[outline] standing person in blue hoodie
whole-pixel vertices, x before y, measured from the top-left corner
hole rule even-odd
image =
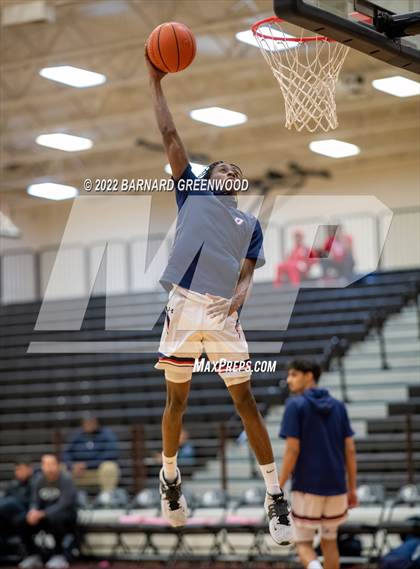
[[[81,428],[70,440],[63,455],[63,462],[70,468],[76,486],[99,486],[102,491],[111,492],[117,487],[119,476],[119,468],[117,463],[118,455],[118,440],[112,429],[100,425],[98,419],[91,415],[86,415],[82,421]]]
[[[295,360],[289,363],[287,382],[292,396],[287,401],[279,435],[287,441],[278,484],[283,487],[290,476],[292,476],[292,513],[294,524],[296,545],[300,559],[305,569],[323,569],[313,547],[313,540],[317,529],[319,530],[325,569],[339,569],[340,565],[337,541],[338,526],[346,520],[348,508],[357,507],[356,483],[357,465],[353,433],[344,403],[330,396],[329,391],[317,387],[321,372],[320,366],[315,362],[304,360]]]

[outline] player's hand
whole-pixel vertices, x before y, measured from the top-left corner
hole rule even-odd
[[[36,511],[35,510],[31,510],[27,513],[26,518],[26,522],[30,525],[34,525],[36,524],[35,519],[35,515]]]
[[[355,490],[348,490],[348,494],[347,492],[348,498],[348,507],[349,509],[357,507],[359,504],[359,502],[357,494]]]
[[[145,43],[144,51],[144,55],[147,67],[148,67],[149,74],[152,79],[156,81],[161,81],[161,79],[167,75],[167,72],[164,72],[156,68],[151,61],[147,53],[147,48]]]
[[[38,510],[30,510],[26,516],[26,520],[29,525],[37,525],[42,518],[45,517],[45,512]]]
[[[231,299],[227,299],[223,297],[212,295],[206,292],[206,296],[212,300],[212,302],[207,309],[207,314],[210,318],[215,319],[217,323],[221,323],[228,317],[235,312],[236,309]]]

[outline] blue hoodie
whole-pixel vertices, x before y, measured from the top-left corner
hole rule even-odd
[[[287,401],[279,435],[283,438],[294,437],[300,439],[300,453],[292,477],[292,490],[326,496],[343,494],[347,492],[345,460],[345,438],[354,436],[344,404],[340,401],[332,397],[326,389],[312,388],[307,390],[301,395],[290,397]]]

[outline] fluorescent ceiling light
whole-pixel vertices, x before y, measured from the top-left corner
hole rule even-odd
[[[106,81],[106,77],[101,74],[83,69],[78,68],[71,66],[63,65],[61,66],[42,68],[39,73],[42,77],[75,87],[82,88],[101,84]]]
[[[194,162],[190,163],[192,168],[192,172],[197,176],[199,176],[203,171],[206,167],[207,166],[197,163],[192,163]],[[165,165],[164,169],[167,174],[172,175],[172,170],[170,165],[169,163]]]
[[[216,126],[223,127],[232,126],[245,123],[248,117],[244,114],[219,107],[208,107],[206,108],[196,109],[190,112],[190,117],[195,120]]]
[[[264,38],[264,41],[262,41],[263,48],[267,51],[280,51],[284,50],[298,47],[299,43],[294,41],[286,42],[287,38],[294,38],[296,37],[285,33],[279,36],[273,36],[281,41],[276,41],[269,39]],[[236,39],[242,42],[256,47],[260,47],[252,31],[250,30],[247,30],[236,33]],[[262,27],[258,30],[263,34],[268,36],[272,36],[272,33],[269,27]]]
[[[53,133],[40,135],[36,139],[36,143],[40,145],[70,152],[84,150],[88,149],[92,147],[92,141],[87,138],[61,133]]]
[[[420,95],[420,83],[402,76],[393,76],[385,78],[373,80],[372,84],[375,89],[379,90],[398,97],[408,97],[418,95]]]
[[[329,157],[336,158],[340,158],[352,156],[356,155],[360,153],[360,148],[353,144],[334,139],[327,139],[325,140],[312,141],[309,145],[310,150],[316,153],[324,155]]]
[[[45,183],[41,183],[35,184],[30,185],[27,189],[27,193],[32,196],[37,197],[59,201],[59,200],[63,200],[73,198],[78,195],[78,191],[75,187],[49,182]]]

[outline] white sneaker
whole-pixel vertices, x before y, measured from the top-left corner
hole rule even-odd
[[[182,493],[181,482],[181,475],[179,470],[177,467],[177,476],[174,482],[170,483],[167,482],[164,476],[164,469],[162,468],[159,475],[160,486],[161,506],[162,515],[169,523],[173,527],[181,527],[186,524],[188,517],[188,510],[186,500]]]
[[[21,561],[18,565],[19,569],[36,569],[41,568],[43,567],[43,563],[41,557],[38,555],[30,555]]]
[[[61,555],[55,555],[46,563],[46,567],[49,569],[67,569],[69,568],[69,564],[65,557]]]
[[[269,522],[269,530],[272,538],[279,546],[290,546],[293,541],[293,531],[290,519],[290,510],[287,502],[283,494],[271,495],[267,491],[264,506]]]

